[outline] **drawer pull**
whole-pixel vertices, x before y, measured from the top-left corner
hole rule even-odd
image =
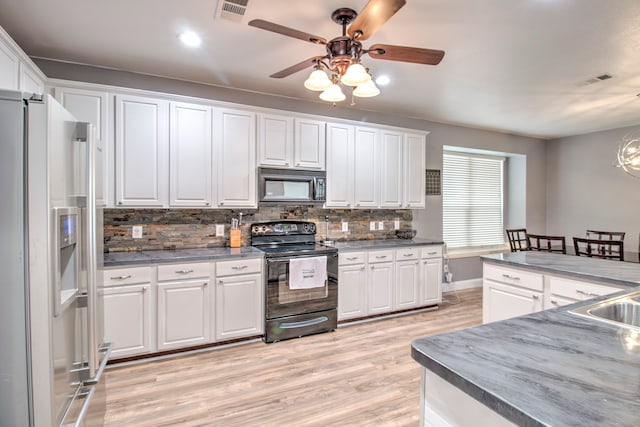
[[[386,256],[378,255],[380,256],[376,256],[376,259],[385,259],[388,257]]]
[[[600,296],[599,294],[586,291],[583,291],[578,289],[577,291],[576,289],[576,293],[587,296],[594,297]]]
[[[427,255],[435,255],[438,253],[435,251],[433,252],[428,252]]]
[[[131,275],[121,275],[123,276],[119,276],[111,277],[112,280],[125,280],[132,277]]]
[[[146,285],[142,287],[143,292],[146,292],[148,290],[149,286],[146,286]]]
[[[553,300],[553,298],[550,302],[554,305],[558,306],[559,304],[557,300]]]
[[[187,274],[192,273],[195,271],[192,269],[188,269],[190,270],[176,270],[175,273],[178,274]]]
[[[349,261],[353,261],[358,259],[358,257],[356,256],[352,257],[347,257],[346,259]]]
[[[410,254],[403,254],[404,257],[411,257],[415,255],[412,253],[408,253]]]
[[[521,280],[520,279],[520,278],[516,276],[512,276],[508,274],[502,274],[502,277],[506,279],[517,281]]]
[[[539,300],[540,297],[538,296],[540,295],[534,294],[532,296],[533,300]]]
[[[246,265],[243,265],[239,266],[233,266],[232,269],[235,270],[242,270],[248,268],[248,266]]]

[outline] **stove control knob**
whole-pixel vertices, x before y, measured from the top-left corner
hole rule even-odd
[[[308,229],[307,231],[311,233],[315,233],[316,229],[316,228],[315,224],[311,223],[312,224],[308,224]]]

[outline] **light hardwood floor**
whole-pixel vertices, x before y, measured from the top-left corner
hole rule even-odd
[[[459,304],[443,303],[439,310],[345,326],[333,332],[268,344],[258,342],[108,369],[105,373],[107,396],[106,426],[416,426],[419,418],[419,365],[410,356],[410,346],[413,339],[481,324],[481,289],[458,291]],[[445,299],[455,302],[455,294],[445,294]]]

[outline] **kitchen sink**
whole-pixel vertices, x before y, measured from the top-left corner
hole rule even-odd
[[[601,321],[627,328],[640,330],[640,291],[636,290],[628,294],[621,296],[597,302],[593,304],[570,310],[570,313]]]

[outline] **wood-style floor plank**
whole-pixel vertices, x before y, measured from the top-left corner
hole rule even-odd
[[[416,426],[419,418],[419,366],[410,356],[410,343],[418,338],[481,324],[481,289],[458,291],[459,302],[455,304],[444,302],[439,310],[383,319],[340,327],[337,331],[270,344],[257,342],[129,365],[111,367],[105,373],[107,400],[106,426],[347,426]],[[456,302],[456,293],[445,294],[446,300]]]

